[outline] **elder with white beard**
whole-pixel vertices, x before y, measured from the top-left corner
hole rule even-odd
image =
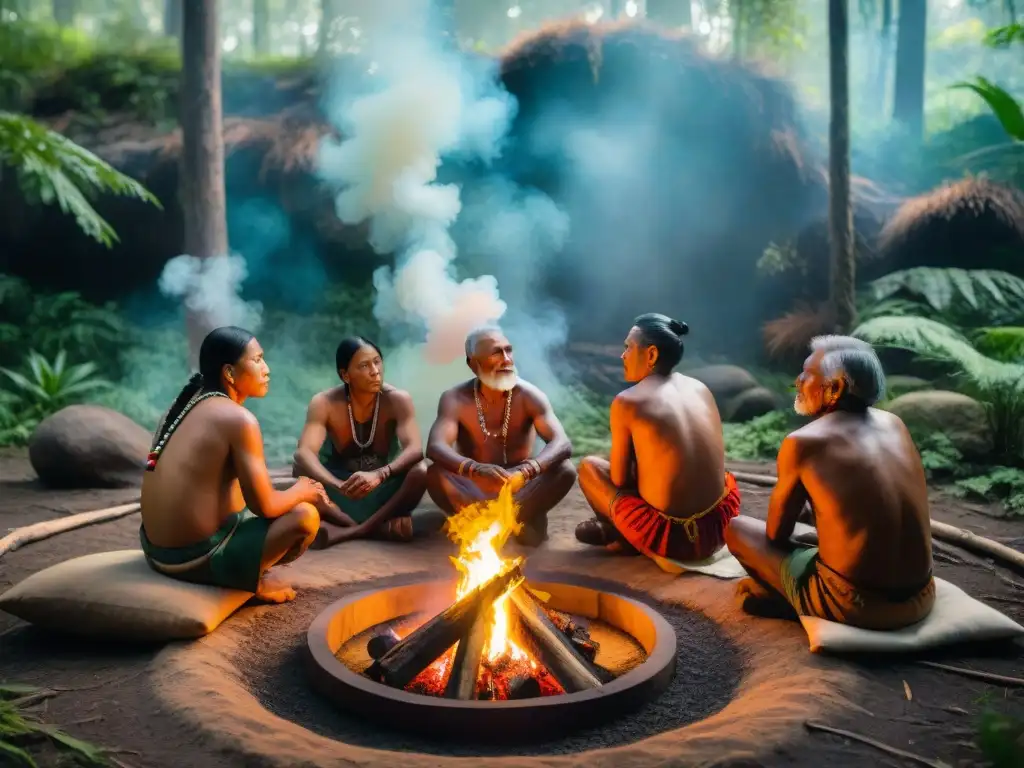
[[[469,505],[496,498],[505,483],[512,483],[522,529],[516,538],[522,544],[534,547],[547,538],[547,513],[568,494],[576,479],[576,470],[570,461],[572,446],[545,393],[517,376],[511,344],[499,327],[487,326],[472,331],[465,341],[466,361],[475,377],[444,392],[440,398],[437,418],[429,433],[426,456],[433,463],[428,471],[428,494],[448,516]],[[536,455],[532,455],[538,434],[546,444]]]

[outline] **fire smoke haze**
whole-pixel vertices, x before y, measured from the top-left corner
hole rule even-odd
[[[482,64],[440,47],[427,0],[383,3],[365,57],[373,89],[354,95],[337,86],[324,110],[345,139],[322,143],[318,167],[320,177],[336,188],[336,214],[349,226],[369,222],[371,247],[382,255],[395,254],[395,268],[382,267],[374,273],[375,316],[398,347],[387,359],[387,379],[412,394],[422,426],[432,421],[440,391],[470,376],[465,364],[464,339],[471,329],[482,324],[499,322],[516,346],[517,365],[524,377],[548,389],[558,385],[547,363],[547,351],[565,339],[565,324],[559,312],[532,305],[530,276],[537,264],[560,247],[568,232],[568,220],[546,196],[521,190],[499,176],[477,183],[467,196],[457,185],[437,180],[442,158],[451,157],[488,166],[500,156],[503,139],[515,114],[515,101],[496,84],[495,63]],[[493,275],[459,278],[458,248],[450,229],[462,217],[461,243],[479,250],[488,264],[514,259],[523,278],[512,283],[503,297]]]

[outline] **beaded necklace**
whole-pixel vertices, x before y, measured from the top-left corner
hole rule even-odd
[[[356,428],[351,399],[349,395],[348,404],[348,412],[353,440],[358,448],[364,450],[373,444],[378,421],[380,398],[380,392],[376,397],[370,432],[367,441],[364,443],[359,440]]]
[[[503,464],[507,464],[507,436],[511,411],[512,391],[511,389],[506,392],[506,396],[503,419],[500,434],[502,441],[502,448]],[[489,432],[486,425],[483,408],[479,394],[479,380],[474,380],[474,398],[478,416],[478,420],[485,439],[499,435]]]
[[[197,394],[192,397],[174,420],[160,439],[156,441],[147,458],[146,471],[154,471],[160,454],[172,435],[185,417],[196,405],[204,400],[214,397],[228,397],[224,393],[217,391],[211,391],[201,394]]]

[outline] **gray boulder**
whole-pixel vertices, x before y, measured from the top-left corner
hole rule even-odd
[[[49,487],[62,489],[131,487],[140,484],[152,438],[148,431],[124,415],[108,408],[92,405],[72,405],[64,408],[42,421],[31,436],[28,447],[30,463],[43,484]]]
[[[904,394],[894,399],[886,405],[886,410],[900,417],[911,431],[919,436],[931,432],[944,432],[954,446],[967,456],[985,456],[993,450],[993,440],[984,406],[969,396],[956,392],[940,390],[924,390]]]
[[[729,401],[728,410],[722,414],[726,422],[745,422],[779,409],[781,405],[779,397],[773,392],[760,386],[742,392]]]

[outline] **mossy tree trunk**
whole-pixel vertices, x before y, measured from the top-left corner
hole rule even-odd
[[[183,0],[164,0],[163,26],[165,35],[169,37],[180,38],[182,34],[183,14]]]
[[[849,35],[848,0],[829,0],[828,17],[830,92],[829,167],[830,198],[829,203],[829,222],[831,262],[831,282],[830,299],[835,316],[838,333],[849,333],[856,319],[855,300],[855,255],[850,186],[849,70]]]
[[[894,103],[894,120],[902,124],[912,137],[921,138],[924,128],[924,113],[927,16],[927,0],[900,0],[898,17]]]
[[[256,55],[260,56],[264,56],[270,53],[269,38],[270,17],[269,0],[253,0],[253,48]]]
[[[228,251],[222,122],[221,66],[218,0],[189,0],[184,7],[182,30],[182,80],[180,114],[183,141],[180,172],[180,201],[183,212],[185,253],[200,258],[225,258]],[[190,312],[187,319],[190,361],[193,366],[197,366],[199,345],[213,326],[211,319],[197,312]]]
[[[52,12],[55,23],[61,27],[69,27],[73,25],[75,20],[77,10],[76,5],[76,0],[53,0],[52,7]]]
[[[681,27],[692,28],[691,0],[647,0],[646,7],[646,15],[649,20],[666,27]]]

